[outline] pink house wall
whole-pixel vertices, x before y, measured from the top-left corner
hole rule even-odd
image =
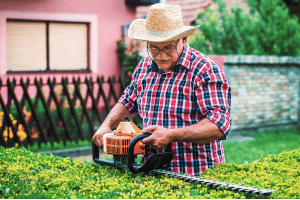
[[[9,0],[0,0],[0,78],[5,86],[7,78],[15,78],[19,84],[21,77],[26,79],[29,78],[33,84],[34,78],[43,79],[43,82],[46,82],[48,78],[52,78],[56,77],[58,81],[62,77],[69,77],[70,81],[73,77],[83,77],[87,75],[92,75],[92,77],[99,75],[106,78],[114,75],[117,76],[121,73],[117,52],[117,41],[121,39],[122,33],[122,28],[124,24],[135,19],[135,7],[129,7],[125,4],[125,0],[39,0],[13,1]],[[92,73],[34,73],[6,74],[6,23],[7,19],[47,20],[52,21],[83,22],[90,23],[89,42],[89,65]],[[6,104],[7,98],[7,88],[3,86],[0,92]],[[16,87],[15,91],[20,99],[22,94],[18,92],[22,88]],[[28,92],[33,95],[36,93],[33,88]]]
[[[90,65],[92,72],[107,77],[120,74],[120,67],[117,56],[117,41],[121,39],[122,31],[122,26],[135,18],[135,11],[134,7],[129,7],[125,4],[125,0],[43,0],[31,0],[21,1],[1,0],[0,3],[0,75],[6,75],[6,19],[10,18],[17,19],[26,19],[63,21],[88,22],[91,24],[90,39]]]
[[[219,56],[213,55],[209,55],[209,58],[213,60],[219,67],[223,72],[225,70],[224,66],[226,61],[226,56]]]

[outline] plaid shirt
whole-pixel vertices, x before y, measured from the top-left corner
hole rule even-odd
[[[201,53],[185,45],[178,61],[172,71],[168,73],[164,73],[151,58],[147,56],[140,61],[136,68],[132,78],[131,84],[125,89],[124,93],[119,102],[126,106],[133,116],[138,112],[142,119],[144,128],[151,125],[158,125],[171,129],[189,126],[197,123],[203,119],[206,118],[213,122],[222,130],[225,135],[224,139],[228,136],[231,123],[230,109],[231,101],[231,89],[226,79],[224,74],[213,61]],[[172,148],[173,158],[169,170],[186,173],[196,176],[205,171],[206,168],[212,168],[214,164],[225,163],[224,150],[223,152],[222,140],[216,140],[216,141],[203,145],[190,142],[172,142]]]

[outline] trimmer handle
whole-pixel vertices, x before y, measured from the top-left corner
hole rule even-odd
[[[138,142],[147,137],[151,135],[150,133],[145,133],[140,135],[139,135],[133,138],[130,143],[128,149],[128,168],[132,173],[136,173],[140,172],[139,169],[139,167],[134,166],[135,163],[134,148],[137,142]]]
[[[167,152],[162,154],[154,154],[149,157],[146,161],[144,165],[138,167],[135,162],[134,149],[135,146],[137,142],[151,135],[151,133],[144,133],[133,138],[130,143],[128,149],[128,168],[132,173],[147,172],[148,172],[154,169],[160,169],[164,168],[169,165],[173,157],[173,155],[171,152]]]
[[[92,146],[92,153],[93,161],[99,164],[111,166],[115,167],[114,161],[110,161],[103,159],[102,160],[99,156],[99,147],[97,146],[93,143]]]

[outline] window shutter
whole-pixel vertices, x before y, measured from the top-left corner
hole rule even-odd
[[[50,70],[86,70],[88,66],[88,24],[78,23],[69,23],[53,22],[49,22],[49,56]]]
[[[7,23],[7,71],[33,71],[46,70],[47,63],[46,46],[46,22],[20,21],[8,20]]]

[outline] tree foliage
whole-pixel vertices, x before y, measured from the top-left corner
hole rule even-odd
[[[298,17],[298,21],[300,17],[300,0],[283,0],[285,4],[286,4],[289,9],[290,14],[295,15]]]
[[[290,15],[287,6],[280,0],[262,0],[258,3],[256,0],[249,1],[250,10],[249,13],[244,12],[241,8],[232,8],[230,12],[226,4],[223,0],[216,0],[217,6],[211,6],[207,8],[205,12],[199,14],[195,23],[200,26],[201,33],[196,33],[193,37],[189,38],[189,43],[192,47],[197,49],[206,54],[225,55],[225,54],[264,55],[276,55],[281,56],[285,55],[296,56],[300,54],[300,26],[297,17]]]

